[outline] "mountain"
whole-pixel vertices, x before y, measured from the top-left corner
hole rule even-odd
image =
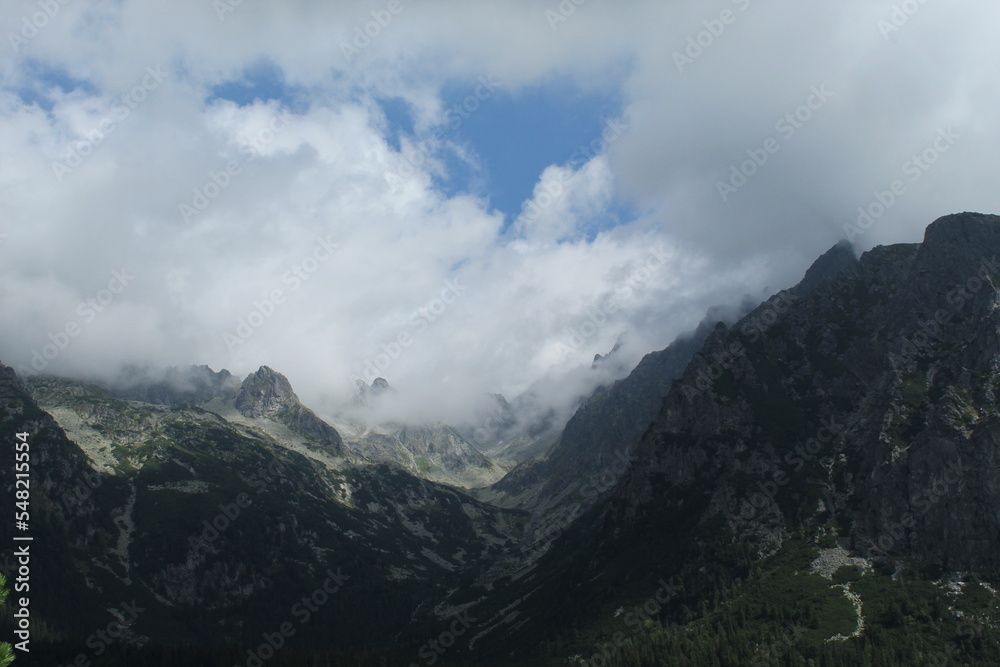
[[[502,478],[510,468],[481,451],[454,427],[437,421],[410,424],[379,420],[374,424],[361,423],[371,419],[375,412],[362,413],[357,417],[342,417],[334,422],[345,436],[345,449],[357,458],[396,465],[422,478],[462,488],[486,486]],[[378,409],[382,396],[392,397],[396,392],[384,378],[376,378],[369,387],[359,380],[354,408]]]
[[[542,454],[523,462],[482,496],[500,504],[544,509],[568,499],[587,507],[602,493],[610,489],[626,466],[641,435],[656,414],[674,379],[679,376],[693,355],[700,347],[716,322],[724,316],[722,309],[713,309],[696,330],[684,334],[663,350],[646,355],[628,376],[607,386],[598,387],[572,416],[551,448]]]
[[[0,438],[31,443],[32,620],[37,644],[28,664],[66,664],[101,647],[107,664],[436,665],[823,665],[1000,664],[1000,465],[1000,217],[965,213],[940,218],[928,227],[922,243],[875,247],[859,257],[844,243],[818,258],[797,286],[781,291],[730,323],[712,313],[696,333],[644,358],[628,377],[595,391],[567,424],[550,452],[489,489],[472,492],[422,479],[399,465],[380,463],[352,450],[352,438],[301,405],[287,380],[266,366],[239,383],[206,369],[183,371],[203,380],[151,388],[138,381],[119,394],[84,382],[48,376],[22,380],[0,365]],[[465,438],[456,428],[399,425],[391,437],[444,463]],[[3,449],[0,476],[7,494],[14,494],[14,447]],[[115,622],[121,627],[114,645],[88,645],[87,637]],[[15,525],[0,521],[0,539],[12,539]],[[620,464],[608,457],[624,447],[630,454]]]
[[[390,423],[354,431],[345,431],[348,449],[362,457],[375,461],[395,464],[422,478],[462,488],[485,486],[502,478],[508,469],[497,463],[470,444],[451,426],[438,422],[428,424],[412,425]]]
[[[292,619],[299,649],[358,651],[377,646],[411,622],[415,610],[444,592],[473,565],[493,557],[521,531],[522,514],[492,507],[393,467],[352,462],[342,456],[340,437],[299,403],[284,377],[265,367],[247,377],[229,405],[217,397],[203,405],[161,405],[116,398],[100,387],[63,378],[37,377],[22,383],[10,368],[0,366],[0,435],[10,442],[24,432],[31,449],[32,482],[30,531],[37,554],[31,600],[38,638],[46,643],[32,656],[47,665],[72,661],[94,629],[117,621],[123,601],[144,611],[128,624],[121,648],[138,643],[257,646],[264,634]],[[13,495],[13,447],[4,454],[2,485]],[[302,599],[323,600],[323,611],[303,606]],[[0,534],[10,544],[12,524],[4,521]]]
[[[266,417],[287,427],[292,431],[303,436],[327,450],[331,454],[343,456],[344,452],[343,440],[338,432],[301,403],[284,376],[263,365],[259,370],[245,379],[235,400],[235,408],[245,417],[252,419]]]
[[[471,422],[456,425],[456,429],[470,442],[494,460],[510,468],[548,449],[554,442],[562,425],[552,408],[539,410],[538,406],[543,404],[544,393],[531,386],[528,390],[508,401],[502,394],[491,394],[482,408]]]
[[[997,446],[1000,439],[1000,411],[996,397],[1000,370],[1000,217],[966,213],[941,218],[928,226],[923,243],[876,247],[858,260],[836,247],[796,287],[775,295],[731,327],[717,324],[670,390],[611,494],[562,532],[531,571],[498,587],[471,611],[491,619],[475,648],[512,664],[531,656],[602,658],[606,664],[773,664],[771,656],[797,664],[922,664],[939,656],[959,656],[964,664],[1000,664],[996,583],[1000,571]],[[518,624],[490,624],[515,600],[521,600]]]

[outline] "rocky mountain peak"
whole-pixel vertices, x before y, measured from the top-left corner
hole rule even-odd
[[[836,276],[846,269],[855,266],[858,262],[853,244],[846,240],[842,240],[814,261],[794,290],[800,295],[807,293]]]
[[[609,361],[619,352],[624,343],[626,334],[622,333],[618,337],[615,344],[611,350],[605,355],[595,354],[591,367],[592,369],[596,369],[600,365]]]
[[[372,383],[369,390],[370,396],[376,397],[392,390],[392,388],[388,382],[383,377],[377,377]]]
[[[939,218],[929,225],[925,230],[923,246],[928,249],[941,246],[996,247],[1000,242],[1000,216],[970,212],[963,212],[947,215]]]
[[[976,272],[983,259],[992,261],[993,255],[1000,246],[1000,216],[974,213],[959,213],[941,217],[928,226],[914,266],[916,273],[937,278],[949,277],[953,280],[961,280]]]
[[[10,367],[6,366],[0,360],[0,381],[9,382],[16,382],[18,381],[16,373],[14,369]]]
[[[236,407],[243,415],[253,418],[264,416],[272,416],[284,409],[300,402],[286,377],[266,366],[261,366],[256,372],[251,374],[243,381],[239,394],[236,399]]]

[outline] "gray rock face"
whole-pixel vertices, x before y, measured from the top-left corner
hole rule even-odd
[[[436,460],[446,471],[460,471],[469,467],[492,468],[494,463],[462,439],[460,435],[451,428],[443,424],[419,426],[405,426],[398,432],[397,437],[400,443],[415,456]]]
[[[854,249],[848,241],[844,240],[840,242],[818,258],[809,268],[803,278],[793,290],[796,294],[802,295],[812,291],[838,275],[845,270],[854,267],[857,263]]]
[[[855,263],[845,262],[832,278],[808,291],[797,288],[771,299],[730,329],[715,330],[665,400],[658,417],[637,448],[636,461],[615,493],[613,518],[625,524],[643,524],[655,513],[679,510],[684,498],[704,497],[698,525],[721,521],[763,554],[774,550],[788,530],[834,521],[853,548],[874,556],[904,556],[955,570],[1000,571],[1000,468],[997,464],[1000,424],[997,396],[1000,375],[1000,217],[962,213],[941,218],[928,227],[923,244],[874,248]]]
[[[618,482],[629,462],[641,437],[655,417],[674,380],[678,378],[719,320],[728,318],[724,309],[712,309],[696,329],[680,336],[667,348],[646,355],[628,376],[608,386],[598,388],[581,406],[565,426],[554,445],[543,455],[522,463],[493,487],[495,499],[531,509],[544,510],[558,503],[568,503],[578,511],[587,509]],[[614,351],[594,363],[606,363]]]
[[[243,415],[250,418],[270,418],[311,439],[317,441],[332,453],[343,455],[343,442],[339,432],[322,420],[311,410],[300,403],[287,378],[266,366],[262,366],[259,370],[245,378],[235,401],[235,407]]]
[[[553,531],[534,529],[534,534],[553,542],[543,556],[474,612],[500,622],[506,605],[523,599],[521,629],[568,622],[578,628],[575,608],[609,609],[617,591],[639,581],[638,596],[654,588],[653,580],[679,582],[686,604],[700,604],[713,585],[778,552],[788,538],[818,543],[820,537],[873,561],[884,572],[906,570],[918,580],[937,579],[942,571],[964,572],[992,579],[1000,572],[1000,405],[1000,217],[961,213],[932,223],[923,243],[875,248],[856,260],[847,247],[836,247],[816,262],[800,285],[776,295],[730,326],[716,324],[670,389],[613,490],[572,524],[557,521]],[[501,627],[488,641],[500,649],[519,641],[516,634]]]
[[[506,470],[465,440],[454,428],[442,423],[430,423],[419,425],[382,425],[379,431],[369,431],[360,436],[347,439],[346,448],[360,456],[370,460],[396,464],[425,479],[448,484],[463,488],[473,488],[485,486],[499,479]]]
[[[245,416],[253,418],[264,416],[273,416],[299,402],[299,401],[286,377],[263,365],[259,370],[247,377],[244,381],[236,400],[236,408]]]

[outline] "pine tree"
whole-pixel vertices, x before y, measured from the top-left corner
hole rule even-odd
[[[14,662],[15,658],[11,644],[6,641],[0,644],[0,667],[7,667]],[[5,603],[9,594],[6,584],[6,577],[0,573],[0,607]]]

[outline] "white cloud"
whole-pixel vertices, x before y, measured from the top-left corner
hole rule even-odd
[[[546,384],[556,403],[583,390],[589,380],[567,379],[628,330],[632,360],[697,322],[707,305],[791,284],[814,257],[838,240],[860,207],[905,174],[903,163],[932,144],[939,128],[951,125],[961,136],[858,241],[863,245],[920,239],[920,229],[938,215],[959,210],[1000,211],[992,181],[998,96],[991,67],[999,48],[987,32],[999,10],[975,2],[927,3],[886,40],[877,22],[892,15],[892,4],[852,1],[819,7],[791,2],[716,2],[710,6],[655,2],[585,2],[553,30],[545,15],[557,2],[464,3],[439,0],[410,2],[348,63],[342,48],[386,3],[243,2],[220,20],[209,2],[66,3],[34,36],[0,58],[0,260],[0,359],[26,366],[122,266],[137,277],[49,363],[47,370],[86,373],[123,362],[206,363],[244,374],[265,363],[288,374],[305,400],[343,396],[355,375],[395,343],[400,353],[379,371],[429,413],[456,413],[486,391],[516,392],[552,376],[566,379]],[[503,220],[474,195],[447,196],[433,186],[445,167],[434,128],[445,120],[442,87],[457,80],[473,88],[482,76],[496,77],[507,93],[561,79],[622,96],[627,128],[595,156],[546,168],[520,218],[505,230]],[[261,62],[274,63],[305,104],[205,102],[212,87],[239,77]],[[414,110],[416,133],[396,152],[386,139],[387,121],[374,99],[399,96]],[[774,135],[781,148],[726,202],[716,184]],[[673,57],[728,8],[736,18],[681,72]],[[826,85],[834,95],[788,138],[774,124],[806,102],[813,87]],[[39,8],[36,1],[10,2],[0,32],[18,34]],[[639,214],[613,229],[594,232],[610,204],[631,197]],[[122,117],[114,110],[158,66],[170,74]],[[629,296],[575,347],[567,341],[630,284]],[[31,77],[61,70],[93,87],[68,93]],[[251,336],[231,350],[225,338],[256,311],[262,314]],[[339,245],[333,256],[298,276],[322,238]],[[51,111],[21,102],[18,93],[47,85]],[[669,258],[638,282],[635,276],[655,246]],[[75,150],[88,153],[60,180],[52,165]],[[404,178],[396,176],[415,148],[429,157]],[[199,192],[207,204],[185,222],[179,207],[194,204]],[[455,282],[466,287],[448,304],[441,293]],[[267,315],[275,289],[284,297]]]

